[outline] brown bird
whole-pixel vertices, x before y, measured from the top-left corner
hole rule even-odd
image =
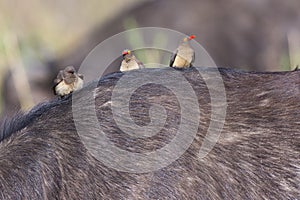
[[[145,67],[142,62],[137,59],[130,50],[127,49],[122,52],[123,58],[120,68],[120,72],[121,70],[122,72],[136,69],[140,69],[145,68]]]
[[[82,88],[83,86],[83,75],[79,74],[77,74],[73,66],[69,66],[64,69],[65,70],[60,70],[58,74],[56,79],[54,81],[55,84],[53,88],[54,90],[54,94],[59,96],[62,97]]]
[[[193,49],[190,44],[190,41],[195,38],[195,35],[191,35],[191,36],[183,38],[183,39],[173,55],[172,55],[169,66],[171,67],[178,68],[185,68],[192,67],[192,63],[194,62],[195,57],[195,53]]]

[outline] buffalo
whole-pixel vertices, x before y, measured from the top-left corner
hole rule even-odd
[[[298,110],[300,106],[300,71],[280,72],[246,72],[220,68],[197,67],[186,70],[175,70],[170,68],[133,70],[125,73],[117,72],[106,76],[89,84],[85,87],[64,98],[41,103],[26,113],[20,113],[9,119],[3,120],[0,135],[0,199],[209,199],[300,199],[300,115]],[[173,161],[153,170],[139,171],[120,167],[126,160],[131,161],[130,157],[119,160],[109,157],[105,158],[120,165],[119,169],[108,164],[94,152],[106,152],[109,147],[99,145],[94,138],[105,137],[116,147],[130,153],[147,155],[163,148],[175,140],[183,122],[196,126],[195,132],[186,149]],[[219,121],[213,117],[214,108],[225,108],[224,124],[213,148],[204,157],[198,156],[205,140],[212,140],[208,137],[210,121]],[[118,86],[122,78],[127,78],[128,83],[138,84],[128,100],[129,113],[125,114],[120,106],[119,114],[114,115],[114,105],[117,109],[120,103],[113,98],[125,96],[129,86],[125,85]],[[147,127],[163,115],[165,120],[155,134],[143,137],[128,133],[134,127]],[[194,95],[179,97],[174,94],[185,89],[175,76],[181,76],[192,89]],[[154,80],[159,80],[163,74],[171,74],[165,86],[159,82],[147,81],[143,83],[145,74],[151,74]],[[116,117],[126,121],[128,116],[135,124],[122,129]],[[89,108],[95,108],[96,123],[90,120]],[[214,99],[211,95],[221,93],[224,86],[225,99]],[[196,105],[199,109],[199,117],[193,114],[191,108]],[[191,117],[184,118],[181,110],[186,108]],[[155,161],[148,159],[141,163],[146,167]],[[218,81],[222,87],[208,87]],[[183,132],[183,134],[188,134],[189,125]],[[97,136],[97,127],[103,131]],[[216,112],[214,116],[219,117],[222,113]],[[220,75],[220,79],[216,79],[215,74]],[[114,90],[119,89],[118,93],[114,95]],[[189,142],[183,140],[179,145]],[[168,155],[172,156],[174,152],[170,151]],[[153,105],[160,109],[153,109]],[[194,106],[188,103],[195,102]],[[174,86],[172,90],[169,86]]]

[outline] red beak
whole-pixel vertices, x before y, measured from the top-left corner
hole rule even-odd
[[[128,54],[128,51],[123,51],[122,54],[124,56]]]
[[[195,35],[191,35],[191,37],[190,35],[188,39],[191,40],[195,38],[196,36]]]

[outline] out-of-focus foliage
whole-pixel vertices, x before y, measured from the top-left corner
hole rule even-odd
[[[20,100],[22,109],[26,109],[32,106],[35,97],[31,97],[30,88],[25,89],[26,80],[26,68],[30,67],[32,61],[41,61],[40,67],[45,67],[42,63],[47,59],[55,58],[64,54],[64,52],[70,51],[87,32],[97,25],[98,26],[113,17],[122,10],[130,8],[135,3],[139,0],[126,0],[126,2],[119,0],[91,0],[87,1],[81,0],[67,0],[61,1],[57,0],[49,1],[27,0],[28,1],[14,0],[0,0],[0,88],[2,88],[4,76],[11,65],[15,65],[12,76],[15,77],[14,81],[17,81],[14,86],[18,92],[18,87],[21,87],[24,94],[17,96],[27,99],[23,104]],[[2,95],[0,96],[0,114],[2,109]],[[20,71],[24,71],[23,75]],[[0,91],[1,94],[4,92]]]
[[[122,10],[126,9],[138,0],[126,0],[126,2],[119,0],[91,0],[87,1],[79,0],[69,0],[61,1],[57,0],[51,1],[44,1],[30,0],[26,1],[16,0],[0,0],[0,36],[8,30],[17,33],[21,40],[22,45],[29,46],[38,50],[51,51],[54,53],[59,53],[66,50],[65,48],[83,36],[89,30],[96,25],[103,23],[115,15]]]
[[[179,0],[90,0],[43,1],[31,0],[26,1],[0,0],[0,90],[5,87],[0,96],[0,114],[1,112],[1,105],[5,104],[5,111],[13,112],[20,107],[26,109],[32,104],[54,97],[51,93],[51,86],[58,71],[68,65],[72,65],[78,69],[84,59],[96,45],[110,37],[121,32],[132,28],[149,26],[169,28],[187,34],[197,34],[197,40],[211,56],[218,66],[244,69],[254,71],[274,71],[294,69],[300,62],[300,48],[299,13],[298,9],[300,5],[299,0],[231,0],[225,1],[187,0],[183,1]],[[173,41],[167,36],[159,33],[151,42],[137,31],[133,31],[124,43],[130,49],[145,43],[158,44],[163,47],[167,42]],[[145,63],[157,62],[163,64],[168,64],[170,57],[152,49],[143,50],[135,52],[139,59]],[[117,59],[111,64],[111,68],[107,68],[107,73],[118,71],[121,57],[121,51],[118,44],[115,48]],[[97,58],[93,64],[98,65]],[[9,68],[13,73],[7,74]]]

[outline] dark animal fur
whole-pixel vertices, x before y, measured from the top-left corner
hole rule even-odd
[[[9,137],[14,133],[24,128],[34,121],[34,119],[39,117],[42,114],[52,108],[53,108],[58,105],[63,104],[66,99],[70,97],[71,96],[66,96],[66,98],[65,98],[60,101],[56,100],[47,102],[41,103],[36,106],[31,110],[27,113],[23,113],[21,112],[17,113],[14,117],[10,118],[9,117],[2,119],[2,121],[0,127],[0,142],[8,137]]]
[[[70,98],[63,100],[56,100],[39,105],[24,115],[18,116],[3,127],[0,148],[0,199],[145,199],[300,199],[300,125],[299,121],[300,93],[300,71],[276,73],[250,73],[219,69],[224,81],[228,104],[226,120],[220,139],[211,152],[202,160],[196,157],[205,136],[211,114],[209,92],[200,74],[194,69],[180,71],[191,84],[198,97],[201,114],[201,120],[197,135],[188,150],[177,160],[165,168],[149,173],[139,174],[120,172],[107,167],[92,157],[83,145],[77,133],[74,125]],[[114,86],[123,73],[116,73],[101,79],[96,90],[96,105],[99,122],[105,133],[117,146],[131,152],[148,152],[162,147],[169,142],[176,134],[180,120],[180,106],[172,92],[166,88],[156,84],[147,84],[138,89],[131,97],[130,108],[130,113],[134,121],[139,125],[146,125],[151,121],[148,114],[151,103],[158,103],[165,107],[167,114],[167,118],[164,128],[155,136],[148,138],[133,138],[125,134],[118,128],[113,119],[109,102]],[[160,74],[172,69],[165,69],[144,69],[139,72],[144,74],[149,70],[155,70]],[[128,71],[129,76],[135,80],[142,79],[142,76],[134,76]],[[79,101],[86,101],[86,95],[78,95]],[[88,116],[82,116],[83,123],[89,124]],[[207,75],[211,69],[205,68],[201,71]],[[77,94],[86,92],[90,88],[85,88]],[[89,137],[88,129],[85,137]]]

